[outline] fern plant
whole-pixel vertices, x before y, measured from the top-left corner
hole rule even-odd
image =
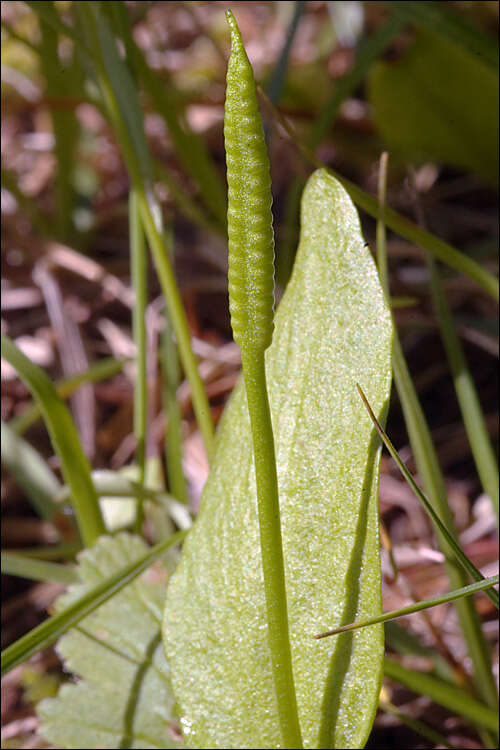
[[[216,748],[221,747],[360,748],[367,742],[378,705],[384,672],[474,722],[487,746],[495,746],[496,696],[487,649],[470,595],[483,590],[498,608],[497,577],[485,579],[458,545],[446,500],[439,492],[439,474],[393,324],[385,260],[385,223],[406,237],[418,237],[429,253],[465,272],[495,295],[496,280],[473,261],[386,208],[383,179],[377,202],[320,164],[307,182],[301,198],[300,238],[291,278],[274,317],[273,236],[269,166],[253,74],[235,18],[227,12],[233,42],[227,80],[225,130],[228,185],[229,299],[234,337],[242,352],[243,376],[226,407],[214,442],[209,406],[196,365],[186,321],[170,263],[169,236],[164,229],[153,189],[153,169],[134,80],[141,76],[160,109],[168,106],[130,33],[124,3],[78,3],[75,26],[64,23],[52,3],[31,3],[47,29],[70,36],[94,76],[98,103],[119,141],[132,183],[129,208],[138,369],[135,405],[137,446],[135,478],[92,472],[68,411],[52,382],[7,338],[2,336],[2,356],[14,367],[37,399],[61,463],[64,489],[22,437],[19,423],[2,427],[2,452],[10,469],[22,477],[16,455],[28,455],[24,486],[39,510],[52,520],[69,496],[84,549],[73,567],[45,562],[39,569],[27,556],[2,555],[2,568],[16,575],[42,576],[70,584],[50,618],[2,652],[2,674],[54,642],[66,668],[77,678],[38,706],[43,736],[56,748]],[[395,612],[382,613],[378,502],[379,463],[383,439],[397,463],[399,458],[385,432],[393,370],[424,482],[423,492],[400,461],[400,467],[432,519],[448,559],[452,592]],[[169,464],[178,500],[156,485],[144,449],[147,432],[144,329],[146,238],[167,303],[167,402],[176,426],[172,395],[177,383],[177,351],[192,388],[195,411],[212,466],[195,523],[182,499],[185,490],[180,461]],[[459,613],[473,661],[475,686],[453,685],[454,676],[423,678],[384,656],[384,621],[448,601],[460,601]],[[191,174],[200,181],[204,201],[222,226],[220,195],[208,187],[217,176],[206,156],[190,159],[190,145],[203,154],[178,110],[167,116]],[[129,499],[135,516],[128,530],[113,534],[103,512],[106,496]],[[378,216],[378,266],[364,240],[354,201]],[[140,536],[148,502],[162,522],[165,537],[151,548]],[[417,729],[440,741],[424,724]],[[124,54],[119,53],[114,37],[122,39]],[[300,143],[306,157],[317,159]]]

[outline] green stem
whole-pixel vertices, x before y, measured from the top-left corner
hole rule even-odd
[[[163,237],[157,230],[143,186],[137,191],[142,220],[155,263],[156,268],[168,308],[171,320],[176,336],[178,349],[185,372],[191,387],[193,406],[204,442],[209,462],[212,458],[214,450],[214,432],[208,399],[199,373],[196,359],[191,346],[190,334],[184,309],[171,264],[168,259],[166,246]]]
[[[161,335],[160,352],[160,358],[162,373],[163,405],[167,422],[165,432],[165,454],[169,489],[176,499],[185,504],[189,503],[182,461],[182,445],[181,412],[177,396],[177,392],[180,382],[180,377],[177,348],[175,342],[168,312],[165,309],[165,328]]]
[[[261,550],[268,626],[268,638],[283,744],[286,748],[302,748],[302,742],[293,675],[292,660],[289,636],[284,566],[274,442],[266,382],[264,352],[242,352],[243,371],[253,440]]]
[[[131,268],[132,281],[135,294],[135,301],[132,313],[134,342],[136,346],[136,381],[134,389],[134,431],[137,442],[136,455],[136,462],[139,470],[138,483],[143,486],[145,478],[145,454],[147,419],[147,408],[148,404],[147,393],[146,334],[145,314],[147,303],[147,258],[145,250],[144,236],[140,218],[136,192],[132,188],[129,198],[129,221]],[[143,516],[143,499],[138,497],[136,521],[135,525],[137,533],[141,532]]]

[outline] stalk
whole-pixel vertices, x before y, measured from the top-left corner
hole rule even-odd
[[[285,579],[274,441],[266,381],[264,353],[242,353],[243,372],[253,440],[261,552],[267,614],[268,638],[279,717],[284,747],[291,748],[301,748],[302,744],[293,674],[288,621]]]

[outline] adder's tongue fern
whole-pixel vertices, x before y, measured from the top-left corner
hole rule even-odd
[[[254,350],[263,351],[270,345],[273,331],[274,241],[271,206],[272,202],[269,164],[258,105],[252,69],[245,51],[236,21],[230,10],[225,13],[231,30],[232,48],[228,66],[224,126],[227,169],[228,193],[229,285],[229,302],[234,339],[244,353]]]
[[[252,71],[234,16],[227,10],[226,15],[231,30],[232,48],[228,67],[224,127],[227,167],[228,193],[229,301],[234,338],[240,347],[253,442],[262,566],[266,604],[268,641],[283,747],[300,749],[302,745],[293,675],[289,634],[274,444],[266,383],[264,353],[271,342],[273,330],[274,244],[271,207],[272,203],[269,166]]]

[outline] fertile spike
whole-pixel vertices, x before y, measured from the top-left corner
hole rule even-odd
[[[228,64],[224,126],[228,189],[229,300],[234,339],[244,353],[248,351],[264,351],[271,342],[273,329],[274,281],[274,239],[271,208],[272,200],[269,164],[258,105],[253,72],[244,48],[236,21],[229,9],[225,14],[231,31],[231,53]]]

